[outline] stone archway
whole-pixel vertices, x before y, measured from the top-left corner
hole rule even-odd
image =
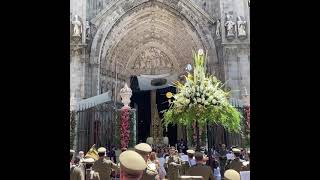
[[[90,63],[93,67],[91,80],[93,92],[97,91],[93,95],[99,94],[101,84],[114,81],[116,63],[118,68],[118,80],[123,82],[129,80],[130,75],[145,74],[158,74],[174,72],[178,73],[184,71],[185,64],[192,63],[192,50],[196,50],[202,48],[208,51],[208,67],[215,68],[211,65],[218,63],[215,47],[209,26],[213,21],[202,11],[196,7],[189,1],[179,1],[173,0],[169,1],[153,0],[137,0],[130,2],[124,0],[120,0],[110,5],[96,17],[91,22],[98,28],[92,43],[90,57]]]

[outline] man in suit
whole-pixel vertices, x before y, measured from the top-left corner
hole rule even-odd
[[[85,180],[84,175],[83,169],[81,165],[80,164],[80,157],[78,156],[74,158],[74,163],[70,169],[70,180]]]
[[[203,153],[200,152],[196,152],[195,155],[196,165],[192,166],[188,171],[188,175],[193,176],[202,176],[203,178],[203,180],[215,180],[211,167],[204,164],[204,157]]]
[[[119,157],[120,165],[120,179],[123,180],[140,180],[141,176],[142,178],[143,173],[147,166],[145,161],[141,155],[136,152],[131,150],[127,150],[127,151],[122,152]]]
[[[119,166],[118,166],[110,160],[106,159],[105,158],[106,148],[102,147],[101,146],[98,150],[98,154],[99,158],[93,165],[92,168],[94,171],[99,173],[100,179],[101,180],[109,180],[112,178],[110,177],[112,169],[114,170],[118,170],[119,168]]]
[[[149,158],[150,152],[151,154],[152,149],[150,145],[145,143],[139,143],[134,147],[136,152],[141,155],[143,159],[144,159],[146,164],[146,168],[144,172],[143,173],[141,180],[155,180],[158,176],[158,172],[154,170],[150,167],[149,167],[147,163]]]

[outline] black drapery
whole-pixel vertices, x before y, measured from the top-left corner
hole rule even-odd
[[[165,94],[170,91],[170,92],[175,93],[176,91],[175,87],[166,87],[168,88],[158,89],[157,92],[157,107],[159,112],[159,116],[162,120],[163,116],[163,111],[169,108],[168,98],[167,98]],[[174,146],[177,142],[177,126],[175,125],[168,125],[168,132],[165,131],[165,127],[164,129],[163,136],[167,136],[169,139],[169,141],[170,145]]]
[[[133,93],[131,100],[131,107],[135,107],[134,106],[135,103],[138,107],[137,114],[137,143],[142,142],[146,142],[147,136],[148,138],[150,134],[151,116],[151,91],[141,91],[136,77],[135,76],[131,78],[131,86],[130,88],[132,89]],[[156,95],[158,111],[159,111],[159,116],[162,120],[163,116],[163,112],[162,111],[167,109],[169,106],[168,100],[165,95],[169,91],[175,94],[176,90],[174,87],[166,87],[168,88],[158,89]],[[168,136],[170,143],[170,145],[174,145],[177,141],[177,126],[175,125],[169,125],[168,128],[168,133],[165,132],[165,127],[164,130],[163,135]]]

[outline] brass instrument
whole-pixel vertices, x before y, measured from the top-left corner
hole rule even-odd
[[[98,160],[99,159],[98,152],[95,147],[95,143],[86,154],[85,157],[86,158],[93,158],[94,160]]]

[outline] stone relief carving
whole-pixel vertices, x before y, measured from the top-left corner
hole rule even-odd
[[[225,25],[226,29],[227,36],[226,34],[227,39],[231,39],[234,38],[235,34],[234,36],[234,28],[235,24],[232,20],[233,16],[229,14],[226,16],[226,21]]]
[[[75,15],[73,18],[72,22],[73,28],[73,32],[72,36],[75,37],[81,37],[82,33],[82,24],[78,15]]]
[[[138,56],[134,64],[134,69],[143,69],[147,68],[148,69],[154,68],[161,69],[166,68],[170,68],[174,65],[172,63],[166,54],[165,54],[160,50],[153,47],[152,47],[148,49],[147,49],[139,55]]]
[[[83,48],[79,46],[71,46],[70,50],[72,50],[70,52],[71,56],[80,56],[82,54],[82,50]]]
[[[247,22],[245,21],[243,17],[239,16],[237,18],[237,24],[238,36],[239,38],[243,38],[246,37],[246,26]]]
[[[219,19],[218,19],[216,23],[217,23],[216,26],[216,30],[215,35],[216,33],[216,38],[219,39],[221,38],[221,23]]]

